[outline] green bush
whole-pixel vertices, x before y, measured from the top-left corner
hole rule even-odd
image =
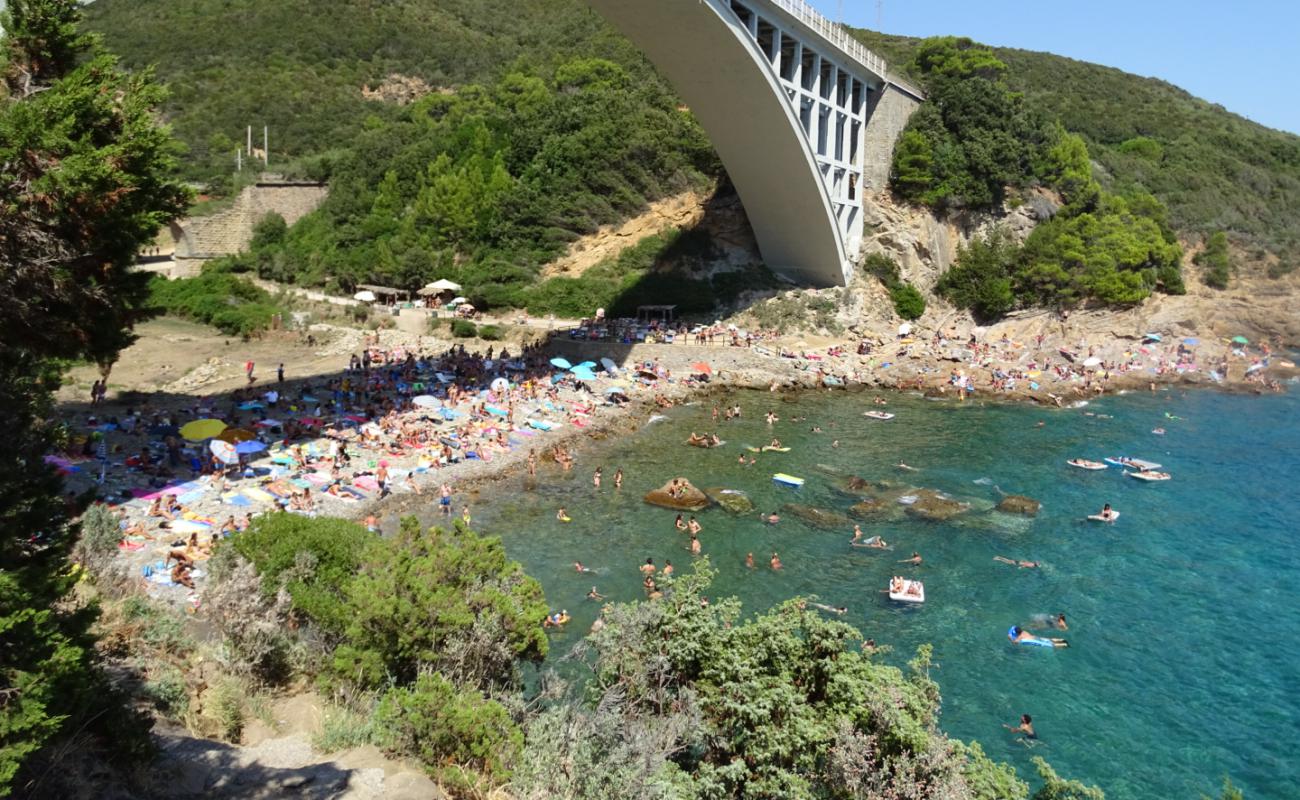
[[[916,288],[908,283],[901,283],[890,290],[890,296],[896,313],[905,320],[914,320],[919,318],[924,314],[926,306],[924,298]]]
[[[1204,272],[1204,282],[1211,287],[1219,289],[1226,289],[1232,273],[1232,267],[1229,255],[1226,232],[1218,231],[1206,238],[1203,250],[1194,257],[1194,263],[1202,268]]]
[[[154,276],[150,282],[150,306],[158,311],[188,318],[216,327],[225,334],[247,336],[269,328],[273,316],[283,313],[273,302],[270,293],[219,266],[206,268],[198,277],[169,280],[161,276]]]
[[[90,571],[92,576],[99,577],[115,563],[118,552],[117,546],[122,536],[122,531],[116,516],[105,504],[95,503],[85,510],[81,520],[81,533],[73,552],[73,557]]]
[[[476,325],[472,321],[461,319],[454,319],[451,323],[451,332],[454,337],[461,338],[472,338],[476,336],[478,332]]]
[[[1018,250],[1004,231],[995,230],[984,238],[974,240],[967,246],[959,248],[957,259],[952,267],[942,275],[936,286],[937,291],[955,305],[971,310],[978,321],[985,322],[995,320],[1015,307],[1015,300],[1010,275],[1013,260]]]
[[[500,326],[490,325],[483,325],[478,328],[478,337],[484,340],[491,341],[499,341],[504,337],[504,333]]]
[[[374,714],[376,735],[389,752],[417,759],[435,775],[456,784],[475,781],[466,772],[480,774],[495,783],[508,778],[511,765],[523,745],[523,736],[504,707],[472,689],[459,689],[438,673],[421,674],[410,686],[392,688],[385,693]]]
[[[873,253],[865,257],[862,263],[862,269],[865,274],[876,278],[887,288],[891,289],[901,281],[901,271],[896,261],[891,257],[882,253]]]

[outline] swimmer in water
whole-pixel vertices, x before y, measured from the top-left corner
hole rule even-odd
[[[854,543],[853,546],[858,547],[865,547],[877,549],[885,549],[889,546],[880,536],[876,535],[860,543]]]
[[[914,551],[909,558],[902,560],[896,563],[903,563],[918,566],[922,564],[923,560],[921,556],[918,552]]]
[[[1103,519],[1109,521],[1114,518],[1115,514],[1109,503],[1106,503],[1099,515]]]
[[[562,522],[567,522],[571,521],[571,517],[569,517],[565,508],[566,507],[560,507],[557,512],[556,519]]]
[[[687,526],[681,514],[678,514],[674,523],[676,530],[681,531],[687,530]]]
[[[594,573],[594,570],[584,565],[580,562],[574,562],[575,571],[581,573]]]
[[[647,558],[644,564],[639,569],[643,574],[648,576],[654,574],[656,568],[652,558]]]
[[[908,471],[919,471],[918,468],[913,467],[901,462],[895,466],[900,469]]]
[[[1036,568],[1041,566],[1041,562],[1022,560],[1015,560],[1001,556],[995,556],[993,560],[1003,563],[1017,566],[1021,568]]]
[[[597,587],[593,586],[587,594],[587,599],[597,600],[601,600],[605,599],[605,596],[598,592]]]
[[[1062,638],[1048,637],[1039,637],[1017,626],[1013,626],[1008,633],[1009,639],[1017,644],[1027,642],[1049,642],[1056,648],[1069,647],[1068,641]]]
[[[1058,613],[1054,623],[1055,627],[1060,630],[1068,630],[1068,626],[1065,614],[1063,613]]]
[[[838,438],[832,441],[832,448],[838,448],[840,445]]]
[[[779,523],[780,519],[779,515],[774,511],[766,515],[763,519],[769,524],[775,524]]]
[[[692,555],[700,555],[701,551],[701,544],[696,534],[691,532],[691,538],[689,548]]]
[[[674,569],[672,564],[670,560],[665,561],[665,565],[661,571],[661,574],[665,576],[669,576],[673,573]]]
[[[856,524],[855,523],[853,536],[851,540],[851,544],[856,543],[861,539],[864,534],[861,530],[860,525]]]
[[[1035,740],[1037,737],[1032,724],[1032,717],[1027,714],[1022,714],[1020,718],[1019,725],[1015,727],[1009,725],[1003,724],[1005,728],[1014,733],[1022,733],[1029,740]]]
[[[847,607],[833,607],[819,603],[813,602],[808,605],[810,605],[821,610],[839,615],[843,615],[847,613]]]
[[[689,531],[693,535],[698,535],[702,530],[702,526],[692,515],[687,526]]]
[[[750,569],[755,569],[755,564],[753,554],[752,552],[748,552],[746,556],[745,563],[746,567]]]
[[[783,565],[777,553],[773,551],[769,564],[770,562],[771,569],[775,570],[779,570],[783,568]]]

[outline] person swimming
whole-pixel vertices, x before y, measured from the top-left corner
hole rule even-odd
[[[598,600],[602,600],[606,597],[600,593],[599,593],[596,586],[592,586],[591,590],[587,594],[587,599]]]
[[[593,573],[596,571],[586,566],[580,562],[574,562],[575,571],[581,573]]]
[[[1003,726],[1013,733],[1023,733],[1026,739],[1033,740],[1038,738],[1032,724],[1032,717],[1027,714],[1021,714],[1018,726],[1013,727],[1004,723]]]
[[[681,531],[687,530],[687,525],[684,519],[682,514],[678,514],[676,517],[674,525],[675,525],[676,530]]]
[[[1065,614],[1063,613],[1058,613],[1054,622],[1055,627],[1060,630],[1068,630],[1068,626]]]
[[[844,615],[848,611],[847,607],[835,607],[815,602],[811,602],[810,605],[821,610],[839,615]]]
[[[780,520],[780,516],[774,511],[768,514],[762,519],[769,524],[777,524]]]
[[[689,532],[693,535],[698,535],[702,530],[702,526],[693,515],[691,516],[687,526]]]
[[[648,557],[643,565],[639,568],[642,573],[648,576],[654,574],[656,570],[653,559]]]
[[[1115,513],[1110,504],[1106,503],[1099,515],[1103,520],[1110,520],[1115,517]]]
[[[752,552],[748,552],[745,559],[745,564],[747,568],[751,569],[755,569],[755,564],[753,554]]]
[[[1062,638],[1048,637],[1043,637],[1037,636],[1017,626],[1013,626],[1008,632],[1009,640],[1017,644],[1022,644],[1026,643],[1035,644],[1049,644],[1056,648],[1069,647],[1068,641]]]
[[[1041,562],[1022,560],[1016,560],[1005,557],[999,555],[994,557],[993,560],[1003,563],[1017,566],[1021,568],[1036,568],[1041,566]]]
[[[556,520],[567,523],[571,521],[571,517],[567,513],[565,507],[560,507],[556,514]]]
[[[896,563],[903,563],[920,566],[924,561],[918,552],[914,551],[909,558],[901,560]]]
[[[770,567],[774,570],[779,570],[783,568],[783,565],[777,553],[773,552],[770,559]]]

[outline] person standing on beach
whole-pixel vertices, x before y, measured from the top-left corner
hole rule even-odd
[[[255,382],[254,372],[255,364],[254,360],[248,360],[245,365],[245,370],[248,384],[251,384]]]
[[[530,448],[527,460],[528,473],[530,477],[536,477],[537,458],[534,450]]]
[[[284,379],[284,363],[279,363],[277,370],[277,382],[283,385]]]
[[[598,491],[601,487],[602,473],[602,468],[597,467],[592,478],[594,488]]]
[[[621,489],[623,482],[623,472],[621,468],[616,470],[614,478],[614,484],[616,489]]]
[[[452,509],[451,507],[452,495],[452,487],[447,483],[443,483],[440,487],[440,504],[442,513],[446,516],[450,517]]]

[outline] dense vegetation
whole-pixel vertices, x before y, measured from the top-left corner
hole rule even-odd
[[[1182,254],[1162,203],[1149,194],[1134,190],[1123,196],[1109,193],[1094,179],[1087,146],[1083,139],[1043,120],[1006,83],[1007,67],[989,49],[962,38],[942,37],[925,40],[915,54],[915,66],[929,93],[927,102],[912,116],[896,151],[891,183],[897,195],[939,209],[998,209],[1007,201],[1005,190],[1020,192],[1042,184],[1057,190],[1066,205],[1035,228],[1021,248],[999,234],[960,251],[957,264],[942,277],[937,288],[956,304],[970,309],[982,320],[992,320],[1018,306],[1067,306],[1085,302],[1127,306],[1141,301],[1156,289],[1176,293],[1184,290],[1180,270]]]
[[[1166,82],[1046,53],[995,47],[992,54],[1006,65],[1005,86],[1023,97],[1022,104],[1084,139],[1101,185],[1115,193],[1150,192],[1169,208],[1169,224],[1180,233],[1209,235],[1221,230],[1250,257],[1260,258],[1265,250],[1281,257],[1284,266],[1276,274],[1300,263],[1300,136],[1266,128],[1192,95]],[[925,41],[855,29],[854,34],[889,60],[891,66],[922,80],[915,58]]]
[[[184,317],[213,326],[229,335],[248,335],[267,328],[275,315],[284,313],[274,302],[270,293],[239,276],[220,269],[206,269],[197,277],[172,280],[156,275],[149,282],[150,295],[148,304],[157,311]]]
[[[0,765],[0,796],[16,791],[58,797],[51,772],[61,755],[56,744],[76,735],[85,750],[111,745],[122,759],[148,750],[147,724],[128,708],[101,672],[88,629],[95,612],[68,597],[75,578],[66,561],[71,545],[59,479],[42,458],[67,434],[52,423],[52,399],[67,360],[92,360],[107,368],[130,339],[129,326],[145,312],[145,279],[129,271],[135,251],[188,204],[184,190],[166,177],[174,166],[169,135],[154,123],[153,111],[162,94],[146,74],[126,75],[96,41],[78,32],[79,5],[71,0],[9,0],[0,23],[0,222],[0,285],[7,299],[0,321],[0,417],[6,424],[6,446],[0,456]]]
[[[914,320],[920,318],[924,313],[926,306],[923,295],[912,285],[901,278],[901,271],[895,259],[880,253],[873,253],[863,259],[862,268],[865,273],[878,279],[889,292],[890,298],[896,313],[905,320]]]

